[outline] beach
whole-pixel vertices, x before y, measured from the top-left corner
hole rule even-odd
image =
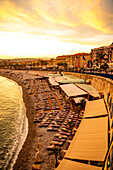
[[[35,143],[36,139],[36,130],[35,126],[33,122],[34,112],[33,104],[31,99],[26,92],[26,91],[23,87],[23,99],[25,103],[26,109],[26,115],[28,119],[28,134],[25,142],[19,154],[13,169],[17,170],[18,169],[22,170],[23,169],[30,169],[31,166],[32,168],[32,161],[34,157],[35,151],[35,147],[36,147]]]
[[[15,170],[29,170],[36,169],[38,168],[33,168],[33,166],[38,166],[37,162],[41,162],[39,164],[39,169],[42,170],[54,170],[55,168],[55,155],[49,155],[50,151],[47,151],[47,148],[56,145],[60,147],[62,151],[64,151],[68,148],[69,144],[67,139],[69,138],[70,134],[69,130],[66,130],[67,122],[69,122],[72,118],[72,117],[76,120],[78,115],[75,111],[71,110],[70,104],[66,103],[66,102],[62,95],[56,90],[51,89],[46,79],[39,78],[45,76],[47,76],[48,72],[32,71],[27,72],[25,71],[15,71],[8,73],[6,72],[0,75],[2,75],[8,77],[15,81],[22,87],[23,91],[23,99],[25,103],[26,109],[26,115],[28,119],[28,134],[24,144],[21,150],[20,151],[16,161],[13,168]],[[44,117],[40,123],[34,123],[33,121],[35,117],[40,115],[40,114],[44,115]],[[36,112],[38,111],[35,110],[41,107],[41,111]],[[64,131],[61,130],[63,129]]]
[[[54,169],[55,159],[54,160],[54,155],[50,156],[48,156],[48,152],[46,149],[47,146],[51,140],[55,133],[50,131],[49,136],[47,130],[44,128],[39,128],[37,124],[33,122],[33,120],[36,115],[34,108],[34,102],[32,96],[29,96],[24,85],[15,77],[11,77],[10,75],[6,74],[0,74],[15,81],[22,87],[23,91],[23,99],[25,103],[26,109],[26,115],[28,119],[28,134],[24,144],[21,149],[18,156],[16,161],[13,167],[14,170],[31,170],[38,150],[37,147],[37,145],[40,141],[41,147],[40,149],[39,147],[39,155],[38,157],[42,160],[41,169],[44,170],[50,170]],[[29,78],[34,76],[32,75],[31,77],[29,73],[27,76]],[[20,72],[18,71],[14,72],[16,73],[16,74]],[[23,74],[25,73],[24,71]],[[32,73],[33,75],[33,72]]]
[[[15,170],[31,170],[32,168],[32,167],[36,153],[37,153],[37,146],[38,142],[40,142],[42,147],[40,148],[40,152],[39,156],[41,160],[43,160],[41,167],[42,170],[50,170],[54,169],[54,155],[50,157],[49,158],[48,153],[45,149],[46,146],[49,145],[49,141],[50,141],[54,134],[54,132],[48,135],[48,133],[46,129],[44,128],[39,129],[38,125],[33,123],[33,118],[36,116],[34,110],[32,98],[27,94],[25,89],[23,89],[23,98],[25,103],[26,109],[26,113],[28,120],[29,128],[27,138],[19,154],[15,164],[13,168]]]

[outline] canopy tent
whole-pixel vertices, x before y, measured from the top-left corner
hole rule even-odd
[[[78,83],[76,84],[81,83],[85,83],[85,80],[82,79],[74,76],[68,75],[64,75],[60,77],[56,77],[55,79],[58,83],[63,84],[76,83],[74,84]]]
[[[56,82],[57,80],[58,84],[60,81],[64,81],[65,79],[64,80],[63,76],[59,76],[54,78]]]
[[[101,99],[91,101],[87,101],[86,104],[85,108],[84,115],[85,118],[90,117],[94,117],[98,116],[107,115],[108,113],[107,112],[103,98]]]
[[[86,164],[73,161],[65,159],[64,159],[60,162],[59,166],[55,169],[58,170],[100,170],[103,168],[99,167]]]
[[[48,76],[52,76],[53,78],[56,77],[61,76],[61,74],[48,74]]]
[[[72,97],[79,96],[87,95],[87,93],[79,88],[73,84],[63,84],[65,85],[60,85],[60,87],[68,97]]]
[[[53,86],[59,86],[59,85],[54,79],[52,76],[49,76],[49,80],[48,78],[49,83]]]
[[[77,86],[83,90],[87,91],[91,96],[96,97],[100,97],[99,93],[92,85],[82,84],[77,84]]]
[[[97,161],[104,161],[105,156],[107,151],[108,145],[108,116],[106,116],[106,117],[89,119],[83,119],[72,141],[65,155],[65,158],[72,159],[86,160]]]

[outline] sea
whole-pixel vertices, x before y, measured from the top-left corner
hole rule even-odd
[[[21,149],[24,143],[28,133],[28,120],[26,116],[26,109],[25,104],[23,100],[23,94],[21,86],[20,86],[14,81],[10,79],[0,76],[0,170],[12,170],[18,156],[19,152]]]

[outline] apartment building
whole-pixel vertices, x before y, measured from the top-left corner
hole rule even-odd
[[[96,59],[97,55],[97,53],[102,53],[106,54],[105,57],[109,59],[108,60],[111,64],[113,61],[113,41],[112,44],[108,46],[104,46],[92,49],[91,50],[92,61],[94,61]]]
[[[91,60],[91,53],[79,53],[69,56],[66,57],[66,62],[69,68],[70,67],[79,68],[83,68],[87,67],[88,60]]]

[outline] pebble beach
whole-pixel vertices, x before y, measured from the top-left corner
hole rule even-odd
[[[25,142],[19,154],[15,164],[14,165],[13,169],[16,170],[31,170],[36,168],[33,166],[37,160],[41,162],[39,169],[44,170],[54,170],[55,168],[55,156],[53,155],[50,156],[48,153],[47,148],[50,144],[56,134],[58,134],[58,131],[47,131],[47,127],[40,126],[40,125],[41,124],[32,122],[39,112],[38,110],[37,112],[35,107],[37,102],[36,99],[36,85],[33,92],[31,93],[26,90],[26,85],[25,81],[24,83],[22,82],[26,79],[36,79],[37,76],[45,76],[49,73],[47,72],[41,72],[29,71],[29,73],[25,71],[14,71],[11,73],[5,73],[5,75],[3,70],[1,75],[2,75],[12,79],[18,83],[22,87],[23,91],[23,99],[25,103],[26,109],[26,115],[28,119],[28,134]],[[53,106],[51,101],[53,100],[52,98],[50,102],[49,100],[49,110],[44,111],[44,112],[46,116],[45,117],[52,115],[53,113],[57,114],[54,116],[58,117],[58,114],[61,114],[65,112],[64,108],[61,107],[65,104],[65,100],[64,102],[62,97],[62,99],[58,99],[58,92],[54,93],[49,89],[49,91],[47,94],[46,90],[41,94],[48,96],[53,93],[56,98],[56,102],[58,106]],[[37,82],[35,82],[35,84],[39,84],[38,90],[43,90],[43,87],[48,88],[49,88],[47,81],[45,80],[40,80]],[[62,146],[62,149],[67,149],[67,143]],[[59,100],[62,101],[62,104],[58,103]],[[41,107],[44,107],[42,102],[42,106],[40,103],[40,107]],[[56,111],[54,107],[59,107]],[[68,109],[68,113],[69,111],[71,109]],[[48,104],[47,107],[48,109]],[[43,126],[43,121],[42,124]]]

